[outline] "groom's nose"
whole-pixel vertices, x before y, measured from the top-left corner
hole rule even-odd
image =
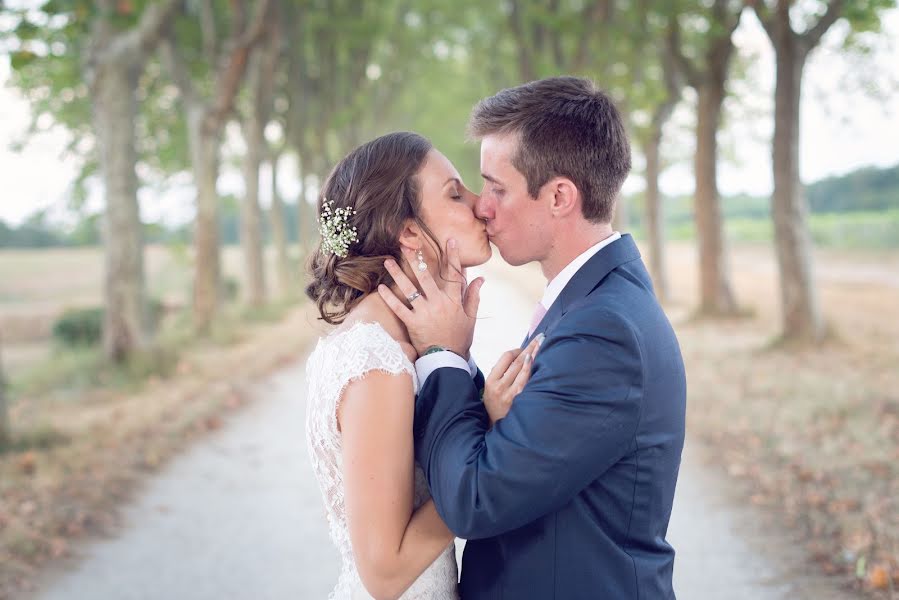
[[[494,208],[488,197],[488,194],[482,194],[478,199],[475,205],[475,213],[478,218],[486,220],[492,219],[494,216]]]

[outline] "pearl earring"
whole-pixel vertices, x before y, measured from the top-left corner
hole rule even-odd
[[[428,268],[427,264],[424,260],[423,252],[419,249],[416,255],[418,262],[417,269],[422,272],[427,270]]]

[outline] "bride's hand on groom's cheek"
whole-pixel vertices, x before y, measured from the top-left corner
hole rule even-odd
[[[509,411],[516,396],[523,390],[529,379],[534,357],[544,338],[543,334],[537,335],[524,350],[516,349],[505,352],[500,358],[485,381],[483,401],[492,425],[497,421],[505,417]]]

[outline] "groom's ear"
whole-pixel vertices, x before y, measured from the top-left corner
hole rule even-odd
[[[546,184],[548,193],[551,194],[550,203],[550,211],[554,217],[563,218],[568,216],[575,212],[580,210],[580,196],[579,191],[573,182],[569,179],[565,177],[554,177]]]
[[[414,250],[420,249],[423,245],[423,233],[419,225],[413,220],[407,218],[400,232],[398,241],[401,246],[407,249]]]

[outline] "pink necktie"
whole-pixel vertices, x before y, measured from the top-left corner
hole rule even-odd
[[[547,311],[542,304],[542,302],[538,302],[536,306],[531,320],[530,327],[528,334],[528,337],[531,337],[545,315]]]

